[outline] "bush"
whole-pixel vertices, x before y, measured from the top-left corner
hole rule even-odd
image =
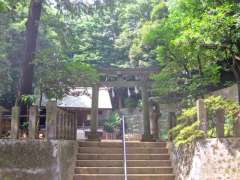
[[[206,105],[208,115],[209,129],[207,135],[201,130],[199,129],[200,123],[197,119],[197,109],[196,107],[192,107],[187,109],[184,109],[181,114],[177,117],[177,124],[178,124],[175,128],[171,129],[169,133],[171,133],[174,139],[174,143],[178,146],[191,143],[200,138],[207,137],[211,138],[212,137],[216,137],[216,112],[219,108],[223,108],[225,111],[225,125],[224,123],[225,136],[233,136],[233,129],[237,119],[237,115],[240,111],[240,106],[235,102],[229,100],[225,100],[225,99],[219,96],[211,96],[204,100],[204,101]]]
[[[181,128],[179,132],[175,139],[176,145],[177,146],[179,146],[185,144],[189,144],[196,140],[204,137],[205,136],[205,132],[199,129],[200,122],[198,121],[195,122],[190,125],[188,125]]]
[[[105,131],[110,133],[114,132],[116,128],[118,128],[121,124],[121,119],[118,113],[113,113],[110,118],[105,121],[104,125],[104,129]]]

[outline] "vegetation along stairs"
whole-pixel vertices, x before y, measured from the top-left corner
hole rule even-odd
[[[123,150],[121,142],[93,142],[88,141],[84,142],[79,142],[79,146],[74,174],[74,180],[124,180],[123,155]],[[166,142],[151,143],[141,142],[127,142],[127,164],[128,180],[174,180],[175,178],[171,164],[170,158],[168,152],[168,150],[166,146]]]

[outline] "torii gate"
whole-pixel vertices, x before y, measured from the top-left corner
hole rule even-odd
[[[149,77],[151,74],[159,72],[159,68],[151,67],[147,68],[104,68],[98,69],[99,72],[101,76],[108,80],[106,81],[101,81],[98,83],[92,85],[92,98],[91,121],[91,130],[87,135],[89,140],[94,140],[92,141],[100,140],[100,135],[97,131],[98,121],[98,103],[99,87],[140,87],[142,96],[143,108],[144,131],[144,133],[142,136],[142,141],[154,141],[153,137],[151,134],[150,128],[149,105],[149,97],[148,88],[152,87],[152,82]]]

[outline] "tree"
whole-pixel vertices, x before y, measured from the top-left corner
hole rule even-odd
[[[51,69],[47,68],[50,72],[44,71],[45,74],[40,74],[41,65],[47,62],[51,65],[51,61],[59,62],[59,67],[63,60],[59,58],[67,58],[64,60],[69,62],[67,66],[63,67],[67,69],[60,68],[59,71],[68,72],[71,66],[79,80],[85,80],[93,78],[89,73],[93,72],[96,75],[92,68],[87,66],[85,62],[79,62],[75,69],[70,64],[70,62],[73,57],[72,47],[66,46],[66,44],[73,44],[68,38],[72,31],[75,33],[75,28],[67,35],[64,31],[64,27],[68,26],[68,22],[72,20],[70,15],[76,16],[67,9],[63,12],[64,5],[59,6],[51,1],[46,1],[42,2],[42,12],[41,16],[42,20],[39,24],[39,34],[35,26],[35,38],[38,33],[38,41],[36,41],[36,48],[34,54],[29,51],[29,46],[32,51],[35,48],[28,43],[28,48],[23,46],[25,39],[31,40],[29,42],[33,43],[30,36],[27,38],[26,28],[27,16],[28,10],[30,18],[29,1],[21,1],[11,0],[7,1],[4,1],[4,8],[1,14],[0,24],[1,31],[0,42],[0,50],[1,54],[0,59],[0,68],[1,66],[0,75],[1,79],[0,90],[0,104],[9,107],[13,106],[17,96],[20,98],[19,92],[20,92],[22,86],[22,91],[32,92],[32,89],[40,89],[39,85],[47,81],[41,81],[41,76],[51,73]],[[26,50],[27,56],[29,59],[31,54],[33,58],[31,63],[27,63],[23,51],[24,47]],[[27,75],[23,76],[25,80],[20,79],[23,70],[19,67],[23,67],[26,70],[31,73]],[[73,21],[71,28],[75,25],[81,21]],[[68,76],[71,73],[63,73],[67,76],[64,78],[69,80]],[[25,83],[28,82],[28,86],[34,88],[26,88]],[[31,75],[33,66],[35,66],[33,75],[32,73]],[[61,81],[62,84],[68,84],[70,83]],[[74,84],[75,79],[69,84]],[[77,72],[76,69],[81,70],[81,72]],[[41,58],[42,63],[38,62]],[[22,65],[24,61],[26,65]],[[50,76],[53,80],[54,76]],[[74,36],[79,36],[80,33]],[[35,6],[32,3],[31,6]],[[53,91],[52,94],[56,94]],[[57,78],[55,78],[56,82]]]
[[[195,98],[204,94],[218,87],[224,86],[227,82],[220,78],[227,71],[231,70],[235,74],[235,78],[238,79],[239,73],[239,64],[236,60],[239,54],[238,41],[237,33],[239,29],[238,25],[239,13],[239,5],[234,1],[221,1],[221,3],[216,1],[196,1],[192,0],[180,1],[171,0],[166,3],[157,6],[156,11],[153,10],[154,17],[141,28],[139,42],[136,46],[143,50],[153,51],[157,59],[162,70],[159,75],[155,76],[157,93],[165,100],[179,100],[185,97],[191,97]]]
[[[43,0],[31,0],[30,6],[29,9],[29,13],[27,21],[26,40],[26,45],[25,50],[24,61],[22,67],[22,75],[21,94],[24,95],[29,95],[33,93],[33,86],[32,88],[33,83],[34,71],[34,66],[33,62],[34,58],[34,55],[36,51],[37,40],[39,24],[40,19],[41,15],[42,6]]]
[[[0,87],[0,104],[6,107],[10,108],[14,104],[16,96],[20,86],[20,70],[21,64],[23,57],[23,51],[25,24],[25,18],[27,11],[27,1],[24,0],[20,2],[16,0],[7,0],[9,1],[4,1],[5,7],[3,11],[0,11],[0,29],[1,33],[0,38],[0,67],[0,76],[1,80]]]
[[[22,94],[31,93],[35,89],[52,97],[59,98],[72,87],[76,85],[80,86],[87,81],[92,82],[97,80],[98,76],[92,76],[91,73],[96,74],[95,68],[99,66],[107,66],[130,67],[155,65],[160,66],[161,72],[153,77],[156,82],[156,90],[163,100],[177,100],[186,97],[196,98],[211,90],[233,82],[232,78],[226,79],[223,74],[230,71],[238,80],[239,70],[239,39],[238,35],[239,27],[239,5],[234,1],[182,0],[178,1],[174,0],[165,1],[157,0],[143,0],[95,1],[91,4],[80,1],[63,1],[57,0],[35,1],[41,4],[41,10],[38,18],[41,19],[37,33],[35,28],[35,35],[30,37],[25,31],[25,27],[29,5],[29,1],[0,0],[1,25],[0,48],[0,74],[1,78],[0,93],[0,102],[10,104],[9,99],[15,99],[20,82],[22,82]],[[26,43],[26,52],[22,52],[24,41],[28,39],[30,43]],[[17,67],[24,62],[24,71]],[[23,80],[19,80],[22,71]],[[38,40],[34,39],[38,33]],[[30,27],[30,21],[26,24]],[[32,42],[35,46],[29,46]]]

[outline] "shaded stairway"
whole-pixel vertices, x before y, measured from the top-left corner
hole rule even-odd
[[[118,142],[79,142],[79,148],[77,156],[76,166],[74,174],[74,180],[124,180],[123,160],[122,149],[122,143]],[[175,176],[174,177],[173,171],[168,153],[168,149],[166,147],[166,142],[153,143],[133,142],[127,142],[127,154],[128,176],[128,180],[174,180]]]

